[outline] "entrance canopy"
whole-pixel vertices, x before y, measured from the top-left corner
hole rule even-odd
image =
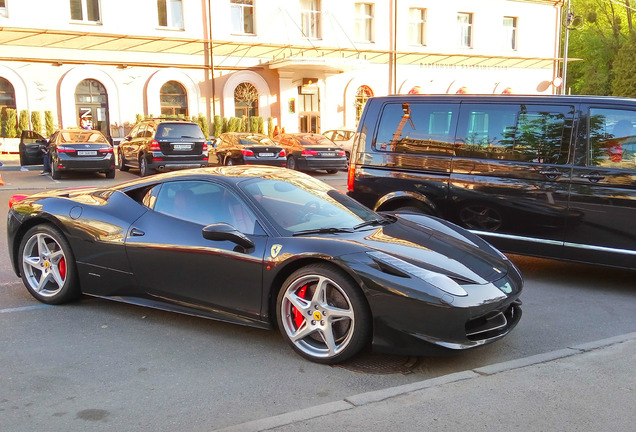
[[[202,39],[124,35],[120,34],[94,33],[57,30],[0,27],[0,46],[17,46],[39,48],[56,48],[80,50],[155,53],[164,53],[197,56],[204,56],[209,48],[209,41]],[[259,43],[235,41],[215,41],[211,44],[212,53],[215,59],[224,58],[221,62],[214,65],[214,69],[237,69],[235,65],[226,64],[233,58],[240,59],[255,58],[276,64],[292,59],[302,59],[306,62],[328,63],[335,67],[339,63],[350,66],[352,61],[359,61],[387,65],[390,61],[392,52],[384,50],[329,47],[316,45]],[[423,52],[395,52],[395,63],[407,65],[431,65],[448,66],[520,68],[553,68],[556,62],[563,61],[559,58],[521,57],[431,53]],[[107,60],[80,59],[69,56],[69,58],[56,58],[55,62],[62,64],[95,64],[125,66],[173,67],[203,69],[211,68],[203,62],[189,61],[172,64]],[[52,62],[50,58],[21,58],[0,56],[0,60],[11,61]]]

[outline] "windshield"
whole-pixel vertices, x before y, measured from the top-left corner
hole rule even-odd
[[[351,198],[324,183],[307,176],[299,176],[295,174],[287,179],[273,178],[256,178],[242,182],[240,186],[274,225],[284,236],[305,231],[336,228],[341,229],[352,229],[362,223],[377,220],[380,216]]]
[[[60,142],[65,144],[82,143],[92,143],[109,144],[109,143],[101,132],[89,130],[78,130],[76,131],[62,131],[60,134]]]
[[[239,137],[239,143],[247,145],[255,145],[253,144],[260,145],[275,146],[276,144],[270,139],[264,135],[248,135]]]

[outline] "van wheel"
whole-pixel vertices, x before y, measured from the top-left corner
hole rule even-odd
[[[155,170],[148,167],[148,163],[147,162],[146,157],[142,156],[140,159],[140,164],[139,162],[140,170],[140,175],[141,177],[145,177],[147,176],[155,173]]]
[[[501,227],[503,222],[500,212],[494,208],[489,206],[478,204],[464,206],[459,212],[459,219],[463,227],[470,229],[476,229],[486,231],[498,231]]]

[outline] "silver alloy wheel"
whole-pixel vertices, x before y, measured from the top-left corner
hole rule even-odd
[[[351,302],[345,291],[332,279],[324,275],[316,274],[312,274],[296,278],[286,289],[279,307],[282,325],[287,336],[297,349],[309,357],[328,359],[336,356],[347,348],[354,334],[355,326],[355,313]]]
[[[46,298],[55,296],[61,291],[67,279],[68,273],[68,268],[67,259],[61,246],[56,239],[47,233],[39,232],[29,238],[25,244],[22,254],[22,269],[26,281],[31,289],[39,295]]]
[[[142,156],[140,160],[140,165],[139,163],[140,169],[140,176],[143,177],[147,176],[149,174],[148,169],[146,158]]]

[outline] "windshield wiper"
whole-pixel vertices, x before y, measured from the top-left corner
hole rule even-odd
[[[318,234],[341,233],[352,233],[354,229],[348,228],[326,227],[322,228],[310,229],[299,231],[292,234],[292,236],[296,236],[310,234]]]
[[[367,226],[376,225],[383,225],[391,223],[395,220],[387,216],[383,216],[383,217],[366,221],[354,226],[353,229],[356,230]]]

